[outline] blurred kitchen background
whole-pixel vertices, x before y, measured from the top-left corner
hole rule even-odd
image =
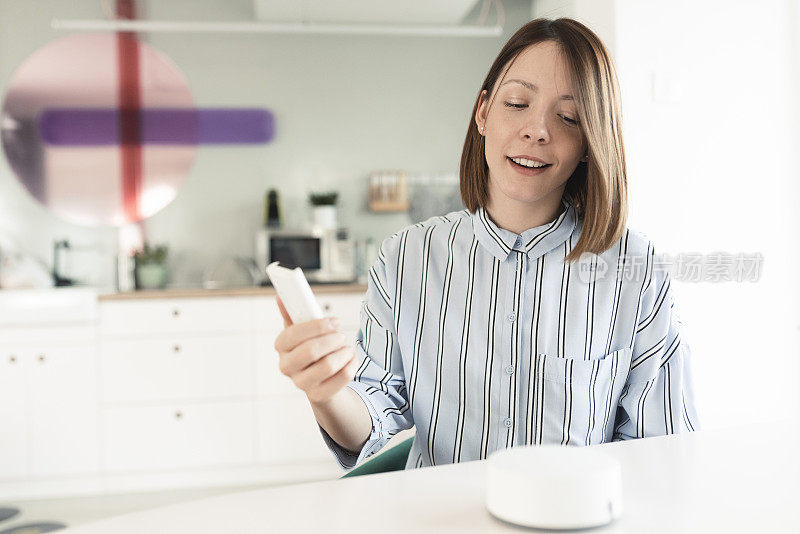
[[[273,113],[275,133],[271,141],[260,145],[200,145],[193,165],[173,203],[142,223],[147,241],[169,246],[169,286],[178,287],[201,286],[205,269],[228,257],[253,257],[253,238],[263,219],[264,194],[271,188],[278,190],[285,227],[300,227],[310,222],[309,192],[338,191],[338,221],[350,230],[354,239],[381,240],[409,223],[436,214],[453,203],[460,152],[479,84],[502,43],[532,15],[530,1],[507,1],[503,3],[507,23],[503,35],[492,37],[279,34],[223,32],[217,33],[145,32],[139,37],[168,56],[185,76],[197,107],[265,108]],[[99,251],[98,261],[72,265],[71,276],[102,285],[113,285],[117,232],[114,228],[88,229],[63,222],[25,193],[4,160],[0,172],[0,236],[43,261],[51,262],[53,241],[67,239],[77,256],[87,249]],[[40,1],[34,10],[28,1],[0,3],[0,75],[6,84],[23,61],[41,46],[75,32],[52,30],[52,19],[105,19],[114,2],[98,0],[72,2]],[[358,23],[372,20],[423,25],[443,20],[476,25],[482,10],[480,1],[453,1],[431,10],[421,2],[409,6],[410,13],[398,17],[387,2],[365,11],[370,2],[337,2],[331,5],[337,23]],[[258,22],[253,0],[216,1],[138,1],[139,18],[161,21]],[[368,176],[382,170],[405,171],[409,177],[409,193],[426,200],[436,193],[443,203],[414,206],[407,212],[376,213],[368,208]],[[283,6],[272,11],[291,21],[292,10]]]
[[[73,318],[90,329],[81,343],[96,346],[106,370],[97,380],[111,380],[104,351],[141,335],[169,341],[170,353],[189,350],[168,336],[201,335],[200,328],[215,328],[215,319],[226,315],[231,332],[246,333],[249,358],[263,358],[280,326],[270,295],[243,290],[260,282],[244,265],[258,263],[255,241],[269,219],[268,191],[276,191],[282,228],[310,230],[315,220],[309,194],[336,193],[335,224],[352,243],[352,276],[326,306],[330,313],[341,311],[355,330],[364,274],[381,240],[407,225],[461,207],[456,179],[462,146],[480,84],[503,43],[530,18],[570,16],[587,23],[603,38],[615,60],[621,87],[630,202],[630,226],[650,236],[661,254],[749,255],[761,258],[755,278],[745,281],[674,278],[676,302],[692,348],[698,406],[706,429],[763,420],[765,436],[781,430],[767,423],[800,411],[798,340],[798,207],[800,168],[800,11],[797,0],[718,0],[659,2],[652,0],[454,0],[426,2],[211,0],[136,0],[136,19],[168,25],[144,27],[137,37],[165,55],[185,78],[196,108],[267,110],[271,123],[267,142],[198,144],[190,167],[169,205],[130,228],[133,238],[113,226],[84,226],[66,221],[35,199],[17,179],[6,157],[0,160],[0,356],[15,364],[17,346],[29,351],[31,362],[46,362],[31,344],[42,332],[53,333],[53,344],[64,345],[63,320],[29,304],[12,305],[28,291],[52,295],[54,257],[59,256],[58,272],[106,303],[105,312],[83,307]],[[128,393],[102,383],[97,396],[83,403],[102,424],[85,426],[95,444],[80,467],[63,470],[58,458],[39,470],[34,436],[13,452],[25,458],[29,469],[0,480],[0,498],[35,498],[186,487],[203,488],[294,480],[287,469],[272,477],[262,459],[281,456],[264,440],[236,458],[243,471],[195,475],[166,464],[127,465],[123,424],[130,403],[163,401],[173,393],[166,378],[162,390],[145,395],[133,387]],[[89,30],[80,21],[110,21],[120,3],[108,0],[1,0],[0,5],[0,87],[5,100],[16,72],[36,51],[57,40]],[[154,308],[133,308],[134,291],[120,291],[120,250],[138,242],[165,247],[166,278],[159,293],[150,293]],[[250,32],[250,25],[267,21],[371,26],[368,33]],[[459,32],[401,35],[391,32],[395,25],[457,27]],[[171,331],[154,316],[162,312],[194,320]],[[183,22],[231,25],[224,31],[181,31]],[[270,367],[251,394],[261,407],[272,378]],[[305,480],[337,476],[329,457],[325,469],[302,471]],[[237,289],[222,306],[211,298],[219,288]],[[23,406],[5,403],[0,415],[12,419]],[[388,182],[398,185],[396,199],[381,196]],[[185,394],[204,398],[222,393],[199,390]],[[36,404],[35,388],[19,395]],[[211,451],[197,466],[217,462]],[[318,440],[311,420],[307,440]],[[169,407],[180,420],[185,409]],[[262,466],[256,475],[248,462]]]

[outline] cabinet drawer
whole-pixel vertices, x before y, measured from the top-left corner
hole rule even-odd
[[[363,295],[355,294],[338,294],[334,295],[326,294],[316,295],[325,316],[334,316],[339,318],[343,327],[351,329],[357,329],[360,323],[360,314]],[[277,335],[283,328],[283,321],[278,308],[275,297],[262,297],[256,299],[254,303],[254,327],[257,332]]]
[[[252,337],[244,335],[230,335],[210,337],[178,337],[154,339],[104,341],[102,345],[102,382],[103,400],[107,402],[158,401],[185,399],[216,399],[228,397],[253,396],[255,387],[253,358]]]
[[[325,444],[312,410],[304,394],[300,392],[290,395],[275,396],[263,399],[258,401],[259,445],[258,462],[265,463],[290,462],[326,459],[337,465],[335,458]]]
[[[103,337],[180,333],[219,333],[249,331],[252,326],[252,300],[248,298],[218,298],[164,299],[141,301],[102,302],[100,309],[100,332]]]
[[[252,463],[255,459],[254,408],[252,402],[225,402],[227,403],[175,404],[146,407],[122,407],[106,408],[102,410],[103,466],[108,471],[154,470],[209,466],[219,466]]]

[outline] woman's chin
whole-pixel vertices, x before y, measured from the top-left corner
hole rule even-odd
[[[546,197],[548,192],[535,188],[528,187],[524,188],[507,188],[502,191],[505,197],[510,201],[531,204],[541,200]]]
[[[530,204],[536,203],[555,194],[566,181],[559,183],[551,179],[542,180],[535,177],[525,177],[518,175],[514,176],[502,175],[499,180],[490,175],[489,180],[489,192],[490,196],[496,196],[507,202]]]

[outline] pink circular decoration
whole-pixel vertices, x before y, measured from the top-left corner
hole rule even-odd
[[[0,124],[4,152],[18,179],[33,196],[58,216],[80,225],[120,225],[141,220],[158,212],[174,199],[195,158],[197,142],[197,125],[189,120],[181,142],[148,143],[144,133],[147,119],[145,113],[160,110],[194,110],[194,101],[185,78],[170,59],[131,34],[80,34],[57,40],[34,52],[14,73],[4,100]],[[64,137],[68,142],[54,142]]]

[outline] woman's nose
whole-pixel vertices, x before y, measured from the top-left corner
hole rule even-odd
[[[522,130],[521,133],[526,140],[531,140],[542,143],[545,143],[549,142],[550,138],[549,130],[546,119],[542,113],[537,113],[526,124]]]

